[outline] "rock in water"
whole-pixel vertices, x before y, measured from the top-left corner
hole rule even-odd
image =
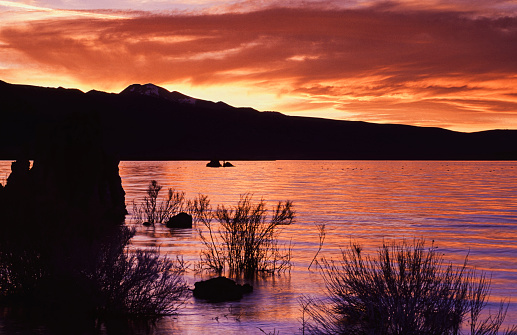
[[[204,281],[196,282],[193,292],[194,297],[201,299],[204,299],[210,302],[217,302],[232,301],[241,299],[245,293],[249,293],[253,291],[253,287],[248,284],[241,285],[230,279],[223,276],[214,278]]]
[[[192,224],[193,220],[191,215],[190,215],[186,213],[182,212],[172,217],[167,221],[166,226],[169,228],[183,228],[185,229],[192,228]]]
[[[82,116],[70,111],[71,115],[50,125],[46,132],[41,131],[41,137],[32,157],[21,157],[11,166],[12,172],[0,194],[0,282],[2,295],[13,299],[16,306],[25,305],[55,314],[57,318],[70,319],[61,314],[69,311],[74,315],[94,315],[102,304],[104,292],[98,271],[109,271],[116,266],[111,257],[124,253],[123,248],[134,234],[122,224],[126,213],[124,200],[125,196],[118,170],[118,161],[107,154],[103,145],[99,122],[89,115]],[[29,158],[34,160],[30,169]]]
[[[210,162],[206,164],[206,167],[220,167],[222,166],[220,162],[217,160],[211,160]]]
[[[42,136],[35,154],[32,168],[29,171],[29,160],[25,158],[17,160],[12,166],[12,172],[7,181],[4,192],[4,197],[8,198],[12,206],[18,204],[27,207],[25,211],[35,215],[37,220],[42,222],[41,212],[48,216],[52,211],[57,219],[68,224],[84,225],[80,221],[85,221],[89,225],[119,224],[123,222],[126,214],[125,195],[119,174],[118,161],[106,153],[103,146],[98,123],[95,119],[87,116],[77,116],[59,122],[49,129],[47,136]]]

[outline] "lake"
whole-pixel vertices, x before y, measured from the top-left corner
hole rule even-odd
[[[298,300],[303,295],[324,298],[324,284],[316,267],[307,268],[319,248],[317,224],[325,224],[326,238],[319,256],[329,259],[338,259],[341,249],[353,242],[361,243],[366,253],[374,254],[383,241],[425,239],[429,246],[432,241],[448,261],[460,265],[468,254],[469,265],[492,275],[490,308],[496,309],[501,299],[509,299],[511,303],[505,324],[517,324],[517,162],[408,161],[236,161],[233,168],[207,168],[204,162],[193,161],[133,162],[123,161],[119,166],[129,212],[132,200],[139,201],[144,197],[149,181],[155,180],[164,187],[163,196],[168,187],[185,193],[188,199],[200,194],[207,195],[214,207],[222,204],[229,206],[236,205],[241,195],[251,193],[256,201],[264,199],[270,208],[280,200],[293,200],[296,216],[295,223],[284,228],[280,235],[281,244],[292,243],[292,260],[294,265],[290,273],[257,279],[253,282],[254,292],[237,302],[212,304],[190,298],[178,316],[161,318],[153,332],[157,334],[204,334],[209,333],[240,334],[258,334],[278,332],[282,334],[301,334],[301,312]],[[135,247],[159,246],[162,253],[172,256],[181,255],[191,266],[185,278],[193,287],[194,281],[209,278],[193,271],[203,247],[197,230],[171,230],[159,225],[155,229],[138,226],[136,235],[132,242]],[[8,175],[10,162],[0,162],[0,182],[4,182]],[[126,224],[134,225],[129,215]]]

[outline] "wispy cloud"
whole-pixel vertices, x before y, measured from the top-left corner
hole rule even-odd
[[[70,18],[74,17],[83,18],[112,19],[119,19],[127,16],[128,13],[121,12],[115,13],[114,11],[105,9],[97,10],[85,10],[61,8],[56,8],[49,6],[42,6],[29,3],[0,0],[0,9],[4,9],[0,14],[0,19],[2,19],[0,26],[5,26],[8,24],[16,23],[20,24],[28,21],[43,20],[53,20],[61,18]]]
[[[147,13],[128,17],[126,13],[111,13],[117,17],[76,17],[34,21],[0,29],[0,63],[10,54],[20,55],[20,64],[10,59],[11,67],[33,66],[69,77],[88,85],[121,88],[133,82],[175,83],[180,82],[199,86],[229,84],[260,88],[274,92],[279,96],[296,97],[291,110],[299,111],[301,102],[306,101],[308,110],[317,105],[343,112],[343,116],[374,121],[416,123],[426,125],[445,125],[458,129],[478,129],[485,127],[517,128],[517,15],[480,17],[471,13],[481,6],[481,1],[470,2],[469,10],[463,12],[440,1],[430,11],[413,8],[412,1],[388,2],[382,5],[357,1],[352,8],[329,8],[329,4],[314,4],[303,8],[270,6],[264,9],[216,14]],[[511,2],[499,1],[492,8],[510,6]],[[289,112],[289,104],[282,104],[283,112]]]

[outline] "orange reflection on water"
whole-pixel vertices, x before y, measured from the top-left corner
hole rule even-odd
[[[142,199],[150,181],[156,179],[165,189],[170,187],[185,192],[189,199],[200,193],[208,195],[213,204],[236,205],[240,195],[249,192],[253,193],[256,200],[263,198],[271,205],[280,200],[293,200],[297,214],[296,223],[284,228],[280,235],[281,243],[292,243],[294,267],[290,273],[277,278],[260,279],[254,282],[256,289],[252,295],[238,302],[211,305],[201,301],[189,300],[186,308],[177,319],[169,318],[159,324],[162,330],[171,329],[178,333],[202,334],[214,328],[229,334],[238,334],[260,327],[267,331],[279,330],[285,334],[298,332],[300,312],[298,298],[305,294],[317,297],[324,296],[324,286],[318,271],[306,269],[319,248],[317,224],[326,224],[326,238],[319,256],[335,259],[339,258],[341,249],[353,242],[361,243],[366,253],[374,255],[383,241],[424,238],[435,245],[448,261],[460,266],[467,255],[471,266],[492,276],[492,303],[507,297],[514,304],[510,306],[506,324],[517,324],[517,193],[517,170],[514,162],[442,162],[364,161],[268,161],[264,162],[234,162],[235,168],[205,168],[206,162],[120,162],[120,171],[129,211],[131,201]],[[154,230],[140,226],[132,242],[135,247],[159,247],[161,252],[172,257],[180,254],[193,268],[203,247],[196,230],[173,231],[158,225]],[[4,183],[10,171],[10,161],[0,161],[0,182]],[[191,285],[202,277],[189,269],[185,277]],[[131,216],[126,221],[131,225]]]
[[[260,290],[254,297],[253,303],[243,300],[238,306],[245,306],[241,321],[252,327],[258,324],[272,324],[283,333],[291,333],[299,328],[298,320],[300,313],[297,298],[304,294],[320,297],[324,295],[323,283],[317,271],[307,271],[308,266],[319,248],[317,224],[326,224],[326,237],[320,256],[328,258],[339,258],[341,249],[353,242],[359,242],[366,252],[373,255],[383,242],[406,240],[410,242],[416,238],[424,238],[438,248],[448,262],[461,265],[468,254],[469,265],[492,275],[492,301],[509,297],[514,301],[517,297],[517,228],[517,170],[512,162],[343,161],[267,161],[263,162],[234,162],[235,168],[205,168],[206,162],[121,162],[121,173],[128,200],[142,197],[151,177],[157,179],[165,188],[172,187],[192,197],[200,193],[208,195],[213,204],[235,205],[241,194],[252,192],[256,200],[264,198],[270,206],[280,200],[292,200],[297,214],[296,223],[283,229],[280,238],[281,243],[292,243],[294,267],[289,275],[275,282],[270,279],[255,283]],[[196,233],[173,235],[162,227],[152,233],[141,231],[133,241],[140,246],[161,245],[163,253],[180,254],[192,263],[198,261],[202,246]],[[510,306],[507,323],[517,323],[517,308]],[[194,301],[192,308],[214,314],[213,309]],[[202,321],[193,313],[190,317],[194,328],[207,329],[196,323]],[[243,329],[229,323],[225,331],[236,334]]]
[[[178,319],[168,318],[160,324],[161,330],[172,329],[179,333],[202,334],[213,328],[229,334],[238,334],[260,327],[267,331],[278,330],[282,333],[296,333],[299,327],[300,307],[297,299],[304,294],[323,298],[324,286],[318,271],[306,269],[319,248],[317,224],[326,224],[326,238],[319,256],[335,259],[339,258],[341,249],[357,241],[369,255],[374,255],[383,242],[423,238],[434,244],[447,260],[460,266],[468,254],[469,265],[492,276],[492,303],[506,297],[512,301],[506,323],[517,324],[517,194],[517,170],[514,162],[416,162],[394,161],[267,161],[263,162],[234,162],[235,168],[205,168],[206,162],[120,162],[120,171],[129,211],[131,201],[140,199],[144,196],[149,182],[155,178],[165,189],[170,187],[185,192],[189,199],[200,193],[208,195],[214,207],[219,204],[236,205],[240,195],[249,192],[253,193],[256,200],[264,198],[270,206],[280,200],[293,200],[297,214],[296,223],[284,228],[280,235],[280,243],[285,244],[292,243],[294,267],[291,272],[276,278],[261,279],[253,282],[256,289],[252,295],[238,302],[213,305],[191,299]],[[172,257],[179,255],[192,266],[185,277],[191,285],[203,277],[192,270],[203,247],[196,230],[173,231],[162,226],[152,229],[139,226],[132,242],[135,247],[159,247],[161,252]],[[0,178],[10,172],[10,162],[0,161]],[[126,222],[131,225],[131,216]]]

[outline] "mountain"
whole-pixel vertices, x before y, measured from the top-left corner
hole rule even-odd
[[[130,96],[131,95],[141,95],[153,97],[170,101],[182,104],[188,104],[195,105],[198,107],[213,109],[223,109],[232,108],[231,106],[225,103],[220,101],[216,103],[209,101],[198,99],[188,96],[176,91],[171,92],[163,88],[150,83],[143,85],[137,84],[133,84],[129,86],[120,93],[120,95]]]
[[[517,130],[496,130],[473,133],[463,133],[437,128],[334,120],[318,118],[288,116],[275,112],[260,112],[251,108],[236,108],[222,102],[213,102],[194,98],[150,84],[141,85],[137,84],[131,85],[118,94],[95,91],[84,93],[75,89],[53,88],[10,84],[0,81],[0,117],[2,127],[0,133],[0,159],[16,159],[19,155],[33,156],[48,137],[55,136],[58,127],[78,127],[69,133],[80,138],[86,127],[97,128],[106,149],[123,160],[208,160],[215,158],[223,160],[298,159],[410,159],[478,160],[517,159]]]
[[[137,84],[133,84],[129,86],[120,93],[122,95],[141,95],[159,98],[171,101],[183,103],[188,103],[195,104],[197,100],[191,97],[187,96],[175,91],[171,92],[163,88],[150,83],[143,85]]]

